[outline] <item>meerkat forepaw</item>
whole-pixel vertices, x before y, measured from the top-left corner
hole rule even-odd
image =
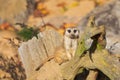
[[[71,59],[72,56],[69,54],[67,54],[68,60],[72,60]]]
[[[76,55],[74,54],[70,55],[73,57]]]

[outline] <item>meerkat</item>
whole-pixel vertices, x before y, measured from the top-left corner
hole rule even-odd
[[[75,56],[76,48],[77,50],[77,45],[79,37],[79,33],[80,33],[78,28],[74,27],[75,28],[71,27],[73,28],[67,28],[65,31],[63,39],[63,46],[62,46],[57,49],[56,50],[54,58],[56,62],[60,64],[71,59],[71,58]]]
[[[69,60],[71,60],[71,58],[75,56],[75,54],[77,47],[79,37],[79,33],[80,33],[78,28],[74,27],[70,28],[66,28],[64,33],[63,40],[63,44],[55,49],[54,55],[51,56],[45,60],[43,62],[38,68],[35,69],[38,70],[39,70],[42,65],[43,67],[44,62],[45,64],[46,62],[52,60],[50,59],[54,59],[55,62],[59,64],[61,64]]]
[[[74,57],[77,47],[79,37],[79,33],[80,33],[78,28],[74,27],[72,28],[68,28],[65,30],[64,37],[64,47],[66,51],[67,56],[69,60],[73,57]]]

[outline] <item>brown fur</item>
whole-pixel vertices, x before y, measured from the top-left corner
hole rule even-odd
[[[55,62],[59,63],[57,64],[62,64],[64,62],[68,61],[68,56],[67,58],[66,52],[64,48],[65,47],[60,47],[58,48],[57,48],[54,54],[54,58]]]

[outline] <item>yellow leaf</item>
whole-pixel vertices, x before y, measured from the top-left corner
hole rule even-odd
[[[96,1],[98,5],[102,5],[111,0],[96,0]]]
[[[43,3],[38,3],[37,8],[39,10],[46,8],[45,7]]]
[[[64,29],[59,29],[58,31],[62,36],[64,33]]]
[[[79,5],[79,3],[75,1],[76,2],[74,2],[67,7],[69,8],[73,8]]]
[[[48,10],[44,9],[45,10],[41,10],[41,13],[45,15],[46,15],[50,12]]]

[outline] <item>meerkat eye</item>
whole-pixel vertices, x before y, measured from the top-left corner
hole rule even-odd
[[[76,31],[78,30],[74,30],[74,33],[78,32]]]
[[[67,30],[69,34],[71,31],[71,30]]]

